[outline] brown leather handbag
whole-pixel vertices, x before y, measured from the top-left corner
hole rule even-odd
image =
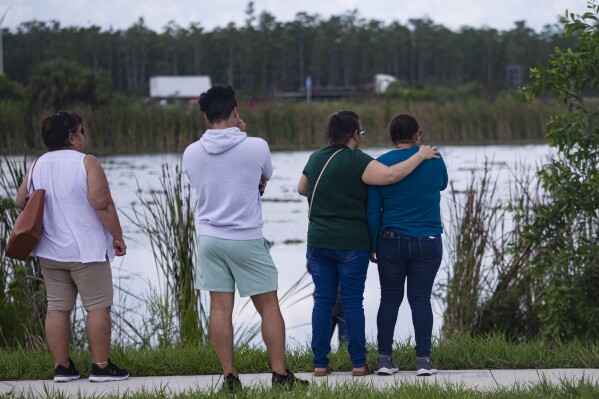
[[[44,209],[45,195],[45,189],[40,189],[36,190],[33,185],[32,174],[35,162],[30,171],[30,187],[33,189],[28,196],[24,207],[16,219],[10,236],[7,244],[6,255],[11,258],[25,261],[39,240],[41,235]]]

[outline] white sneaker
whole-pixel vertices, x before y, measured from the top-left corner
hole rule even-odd
[[[417,376],[429,376],[438,372],[437,368],[431,360],[421,359],[417,359],[416,372]]]
[[[398,372],[399,371],[398,367],[394,364],[390,356],[379,356],[378,362],[377,373],[379,375],[383,375],[388,376]]]

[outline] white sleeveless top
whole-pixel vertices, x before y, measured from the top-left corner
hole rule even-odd
[[[34,189],[46,189],[42,234],[38,243],[31,254],[33,255],[61,262],[80,262],[84,263],[105,261],[107,254],[111,261],[114,257],[114,251],[112,245],[112,238],[101,222],[95,211],[89,203],[88,196],[87,176],[83,163],[84,154],[73,150],[58,150],[49,152],[43,155],[36,161],[33,172],[29,174],[29,180],[33,179]],[[28,189],[32,188],[29,181]]]

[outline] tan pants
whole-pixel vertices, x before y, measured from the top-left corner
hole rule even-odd
[[[48,310],[57,311],[65,310],[69,311],[74,308],[77,294],[80,293],[84,308],[88,311],[112,306],[113,298],[113,288],[111,268],[109,261],[88,263],[72,262],[61,262],[39,257],[47,293]]]

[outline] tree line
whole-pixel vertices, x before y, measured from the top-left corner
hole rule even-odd
[[[511,64],[518,64],[526,77],[529,68],[544,62],[555,47],[568,48],[576,39],[565,35],[558,25],[547,25],[538,33],[521,21],[517,21],[511,30],[501,31],[487,27],[478,28],[466,27],[453,31],[427,18],[411,19],[405,24],[362,18],[356,10],[327,18],[305,12],[298,13],[292,21],[280,22],[268,10],[257,13],[251,1],[246,8],[246,19],[240,26],[233,23],[208,31],[195,22],[184,28],[171,20],[160,33],[150,29],[141,18],[126,30],[103,29],[97,26],[82,27],[70,26],[64,27],[55,21],[25,21],[13,31],[4,29],[4,49],[5,71],[9,78],[27,86],[33,74],[47,62],[64,59],[110,77],[113,89],[126,94],[147,95],[149,77],[156,75],[209,75],[213,82],[232,84],[243,93],[249,95],[268,95],[282,91],[297,91],[304,87],[306,77],[311,75],[314,88],[350,87],[368,89],[376,73],[385,73],[397,77],[404,88],[422,88],[435,85],[453,86],[466,83],[477,83],[487,94],[494,94],[506,89],[506,67]]]

